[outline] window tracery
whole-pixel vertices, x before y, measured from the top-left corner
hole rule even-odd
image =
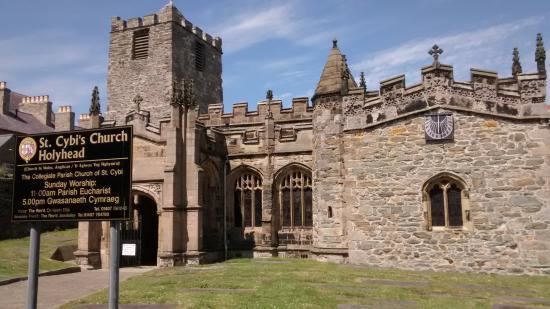
[[[250,172],[243,172],[237,179],[235,183],[234,194],[234,212],[235,226],[240,227],[257,227],[261,226],[262,208],[262,181],[258,174]]]
[[[301,169],[292,169],[283,176],[280,179],[277,185],[278,203],[280,218],[281,227],[309,227],[313,225],[312,218],[312,183],[311,174]]]
[[[466,227],[469,221],[469,198],[465,186],[461,180],[456,177],[448,175],[439,175],[428,182],[424,189],[425,199],[425,206],[424,213],[428,230],[449,228],[453,229]]]

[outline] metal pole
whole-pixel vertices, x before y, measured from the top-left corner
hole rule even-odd
[[[120,252],[119,254],[120,246],[119,236],[120,226],[120,221],[111,221],[110,232],[110,255],[109,259],[110,263],[110,270],[109,293],[109,309],[118,309],[119,297],[119,270]]]
[[[227,156],[226,156],[224,164],[223,175],[223,183],[224,195],[223,193],[224,220],[223,224],[224,228],[223,229],[224,233],[223,238],[224,236],[224,260],[228,260],[228,254],[227,233],[227,201],[226,203],[227,197],[227,188],[226,190],[227,184],[227,167],[228,161]]]
[[[37,307],[38,278],[39,267],[40,233],[40,223],[32,223],[30,231],[30,246],[29,250],[28,271],[28,278],[27,301],[27,309],[36,309]]]

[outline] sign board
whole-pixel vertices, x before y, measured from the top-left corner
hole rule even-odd
[[[129,220],[131,212],[132,143],[133,133],[131,126],[84,130],[20,136],[16,138],[12,221],[17,222],[40,221],[58,221]]]
[[[124,256],[135,256],[136,254],[136,244],[128,243],[123,243],[122,246],[122,251],[121,255]]]

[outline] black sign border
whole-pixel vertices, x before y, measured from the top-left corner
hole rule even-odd
[[[63,131],[58,131],[42,133],[24,134],[15,134],[14,163],[14,177],[12,187],[12,203],[10,219],[12,223],[48,222],[99,222],[104,221],[108,222],[113,221],[130,221],[133,210],[132,204],[133,164],[133,126],[129,125],[125,126],[117,126],[100,128]],[[128,218],[113,218],[91,219],[67,219],[45,220],[14,220],[15,200],[14,196],[15,194],[15,184],[16,180],[15,176],[15,172],[17,168],[18,142],[25,137],[29,137],[62,134],[76,134],[80,132],[87,132],[94,131],[96,132],[106,130],[111,130],[114,129],[130,129],[130,150],[128,158],[129,162],[129,183],[130,185],[127,204],[128,204]],[[57,163],[63,163],[62,161]]]

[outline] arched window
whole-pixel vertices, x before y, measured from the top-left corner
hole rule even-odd
[[[467,201],[468,195],[463,182],[456,177],[444,174],[435,177],[426,184],[424,191],[426,204],[425,213],[428,229],[437,228],[435,229],[450,228],[462,228],[470,218],[469,207]]]
[[[312,226],[312,183],[311,174],[303,169],[291,169],[279,178],[278,182],[276,185],[279,205],[280,221],[282,227],[308,227]]]
[[[240,175],[235,182],[234,193],[234,209],[235,227],[261,227],[262,209],[262,181],[258,174],[250,172],[245,172]]]

